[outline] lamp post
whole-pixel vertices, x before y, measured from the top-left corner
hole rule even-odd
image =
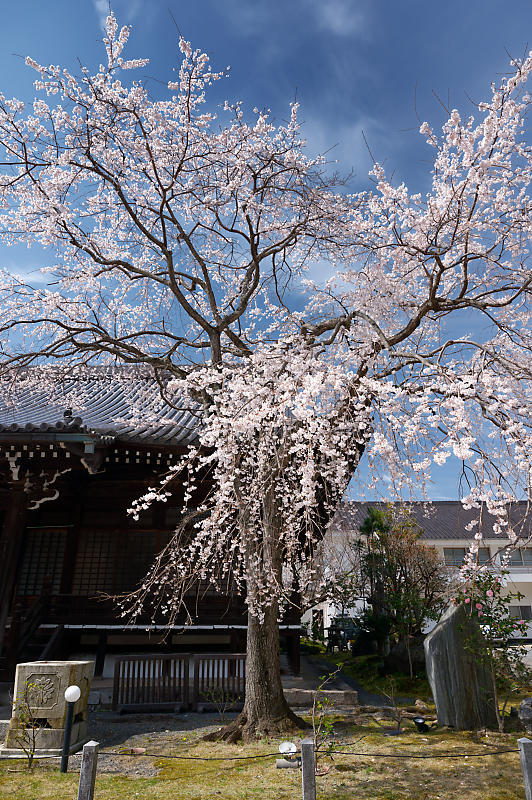
[[[70,685],[65,691],[64,695],[67,705],[64,734],[60,771],[66,774],[68,767],[68,761],[74,713],[74,708],[75,704],[79,699],[81,695],[81,689],[76,685]]]

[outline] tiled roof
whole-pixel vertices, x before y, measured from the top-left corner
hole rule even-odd
[[[476,530],[467,531],[465,526],[474,519],[478,513],[474,510],[465,510],[460,501],[434,501],[430,504],[419,502],[408,503],[407,507],[419,526],[423,531],[422,540],[449,540],[472,539]],[[341,504],[333,520],[332,527],[338,529],[357,530],[367,516],[369,507],[385,507],[385,503],[361,503],[348,501]],[[527,502],[515,502],[509,509],[509,516],[515,531],[522,538],[532,537],[532,513],[527,513]],[[493,532],[492,526],[496,519],[484,512],[481,531],[486,539],[506,539],[506,535],[498,535]]]
[[[15,436],[22,438],[24,434],[33,439],[58,434],[88,433],[100,439],[163,445],[187,445],[197,437],[198,421],[190,402],[178,399],[170,405],[161,398],[159,387],[155,379],[124,371],[116,376],[104,370],[94,370],[79,377],[65,377],[60,381],[52,381],[44,388],[35,380],[26,377],[18,383],[0,386],[0,441]]]

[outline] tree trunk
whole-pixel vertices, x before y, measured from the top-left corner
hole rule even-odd
[[[207,735],[206,740],[222,740],[235,742],[242,738],[246,740],[258,737],[287,735],[310,726],[292,712],[287,703],[283,693],[280,670],[279,617],[279,606],[276,597],[272,591],[270,604],[264,609],[262,618],[255,614],[248,613],[246,684],[244,709],[233,723],[212,734]],[[247,500],[243,489],[239,505],[239,523],[242,539],[246,544],[247,563],[246,568],[247,597],[253,601],[258,587],[264,586],[264,576],[273,577],[280,588],[283,580],[283,564],[282,505],[275,489],[278,474],[286,454],[279,453],[269,471],[260,477],[264,490],[262,501],[262,536],[260,541],[248,534],[249,512]],[[353,472],[365,448],[358,445],[353,457]],[[322,520],[324,529],[326,520]]]
[[[226,741],[235,742],[242,738],[247,740],[259,737],[274,737],[295,732],[309,726],[291,711],[284,696],[281,682],[279,633],[277,618],[277,608],[275,604],[266,611],[263,621],[249,614],[248,618],[246,680],[245,701],[243,710],[236,720],[218,731],[207,736],[208,740],[222,739]]]
[[[495,714],[499,731],[500,733],[504,733],[504,715],[501,715],[499,707],[499,702],[496,677],[493,659],[493,655],[490,655],[490,672],[492,684],[494,701]]]
[[[206,738],[219,739],[234,742],[241,738],[248,739],[265,736],[277,736],[307,727],[306,723],[291,711],[284,696],[281,680],[279,630],[278,626],[279,610],[277,599],[272,597],[271,602],[263,611],[263,617],[248,612],[245,702],[243,710],[235,722]],[[263,534],[260,546],[247,537],[248,572],[247,576],[248,598],[252,596],[256,582],[265,575],[274,575],[280,586],[282,581],[282,557],[280,547],[282,537],[279,528],[281,518],[274,489],[275,474],[272,470],[263,501]],[[245,529],[247,522],[247,513],[244,506],[240,519],[241,526]]]

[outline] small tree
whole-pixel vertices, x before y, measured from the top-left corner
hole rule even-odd
[[[510,591],[506,584],[507,570],[498,575],[485,568],[470,575],[468,582],[455,598],[455,602],[464,605],[469,615],[478,620],[479,626],[468,638],[467,645],[477,659],[481,659],[487,666],[491,677],[496,717],[500,733],[504,731],[506,709],[511,697],[529,683],[532,673],[523,660],[527,651],[525,645],[514,642],[516,638],[524,638],[527,634],[527,621],[512,618],[509,608],[513,602],[522,598],[522,593]]]
[[[330,581],[331,598],[345,606],[353,606],[359,597],[364,595],[371,608],[357,616],[357,622],[362,629],[374,633],[382,651],[387,637],[403,642],[407,652],[411,678],[413,673],[410,645],[412,638],[421,634],[426,620],[437,620],[447,600],[448,574],[436,550],[420,541],[422,531],[407,510],[388,507],[384,509],[370,508],[359,530],[363,537],[342,551],[351,563],[344,563],[343,572]]]
[[[35,716],[33,709],[37,705],[42,705],[43,701],[42,697],[43,687],[39,684],[26,680],[21,693],[16,696],[12,725],[14,729],[13,735],[14,739],[26,756],[28,770],[32,772],[37,744],[38,734],[43,726],[43,720]]]
[[[327,689],[333,683],[335,678],[341,670],[339,667],[334,671],[327,675],[323,675],[319,677],[320,682],[317,688],[313,693],[313,700],[311,714],[315,754],[316,758],[316,766],[320,757],[327,756],[333,758],[335,747],[335,743],[332,738],[334,734],[333,701],[326,695]]]
[[[228,712],[233,711],[242,701],[242,694],[232,692],[222,686],[212,685],[202,693],[202,699],[214,706],[218,714],[222,725],[226,725],[227,716]]]

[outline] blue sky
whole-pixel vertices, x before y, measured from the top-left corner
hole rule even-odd
[[[438,126],[445,116],[434,92],[445,102],[464,111],[471,109],[469,97],[477,101],[486,97],[490,82],[508,70],[509,55],[520,56],[532,41],[532,0],[504,3],[499,0],[398,0],[194,0],[113,0],[112,6],[120,23],[133,25],[128,57],[149,57],[151,62],[144,72],[153,79],[153,93],[160,94],[177,63],[177,31],[171,15],[185,38],[209,53],[216,69],[231,65],[231,77],[217,85],[218,99],[241,99],[246,107],[269,107],[277,119],[286,118],[289,103],[297,93],[310,147],[316,151],[334,147],[331,153],[343,170],[355,170],[354,188],[364,186],[370,162],[363,136],[364,131],[374,156],[414,189],[426,189],[430,153],[417,133],[420,117]],[[94,71],[103,58],[100,29],[108,7],[107,0],[19,0],[4,6],[0,31],[0,89],[6,95],[32,101],[35,73],[23,65],[26,54],[41,62],[76,67],[78,59]],[[436,499],[457,496],[456,472],[450,466],[439,468],[433,494]],[[2,267],[28,269],[34,260],[31,253],[17,248],[0,254]]]
[[[133,25],[129,55],[151,57],[146,73],[154,78],[153,92],[164,91],[158,81],[166,81],[177,62],[177,34],[170,11],[184,36],[209,53],[216,68],[231,65],[231,78],[216,87],[221,97],[239,98],[249,106],[269,107],[277,118],[283,118],[296,92],[301,103],[310,145],[320,150],[335,145],[334,153],[343,168],[355,168],[358,180],[363,181],[370,161],[361,135],[364,130],[375,155],[411,185],[423,182],[428,152],[416,132],[419,126],[415,112],[437,124],[444,114],[432,92],[461,109],[469,109],[468,95],[477,100],[485,96],[489,83],[508,68],[508,52],[519,56],[532,39],[532,3],[528,0],[515,0],[510,4],[495,0],[447,0],[441,3],[430,0],[211,0],[114,0],[112,6],[120,22]],[[62,63],[74,69],[78,58],[90,67],[102,60],[101,27],[108,5],[107,0],[19,0],[4,10],[0,32],[1,88],[6,94],[32,100],[34,73],[25,67],[22,56],[30,55],[40,62]]]

